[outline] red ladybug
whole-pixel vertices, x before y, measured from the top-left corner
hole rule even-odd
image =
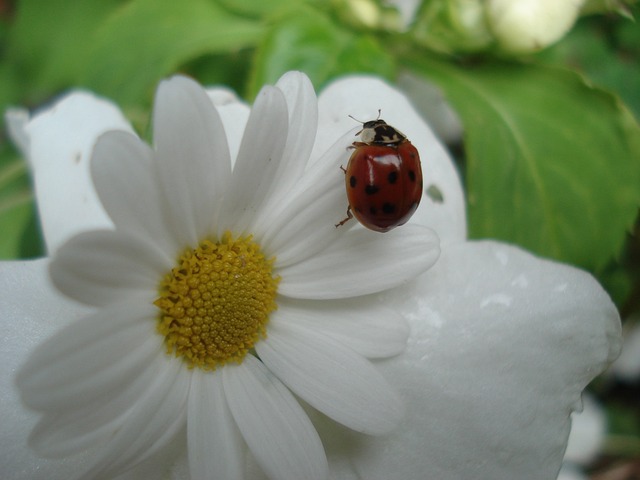
[[[360,135],[361,141],[353,143],[350,148],[354,149],[345,171],[345,179],[348,200],[347,217],[335,226],[340,227],[354,216],[366,228],[379,232],[386,232],[407,222],[419,205],[422,195],[423,183],[421,167],[418,151],[402,133],[381,119],[364,122],[362,130],[355,135]]]

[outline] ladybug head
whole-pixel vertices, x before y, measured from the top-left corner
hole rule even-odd
[[[363,127],[360,131],[356,133],[356,136],[360,136],[362,142],[370,144],[380,143],[377,141],[379,136],[377,133],[390,126],[382,119],[377,119],[375,120],[371,120],[363,123]]]
[[[360,138],[362,143],[373,145],[385,145],[394,146],[398,145],[406,140],[406,136],[380,118],[381,111],[379,108],[378,113],[378,117],[374,120],[363,122],[349,115],[349,117],[362,124],[363,128],[354,135],[360,136]]]

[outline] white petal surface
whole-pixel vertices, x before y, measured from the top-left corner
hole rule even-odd
[[[192,373],[192,379],[188,402],[188,424],[187,428],[190,476],[192,480],[224,479],[229,480],[243,480],[244,455],[246,448],[244,443],[227,404],[220,371],[210,372],[205,372],[195,368]]]
[[[27,438],[37,419],[37,415],[24,407],[20,400],[17,389],[14,384],[14,376],[27,357],[41,342],[58,328],[90,312],[88,308],[66,299],[53,289],[47,279],[48,260],[23,262],[0,262],[0,302],[2,309],[0,320],[3,333],[0,337],[0,353],[3,367],[0,371],[0,403],[2,422],[2,433],[0,437],[0,477],[4,480],[67,480],[86,467],[89,457],[78,456],[60,461],[55,461],[39,458],[27,445]]]
[[[398,85],[403,92],[407,95],[416,109],[425,119],[438,138],[448,145],[458,143],[462,140],[463,128],[459,117],[446,100],[442,91],[438,86],[408,72],[403,72],[398,79]]]
[[[554,479],[560,467],[569,431],[571,411],[580,407],[580,394],[585,385],[618,354],[620,343],[620,318],[608,296],[591,276],[574,268],[539,259],[514,247],[493,242],[479,242],[447,247],[435,267],[404,291],[388,294],[389,299],[398,298],[398,309],[411,321],[412,333],[405,353],[377,364],[391,383],[399,388],[408,405],[405,421],[396,433],[363,441],[353,461],[360,476],[369,480],[396,478],[422,480],[425,472],[438,479],[482,478],[499,479]]]
[[[284,160],[281,167],[281,175],[278,179],[280,191],[286,193],[297,181],[306,166],[313,147],[318,126],[318,111],[317,100],[313,86],[309,78],[301,72],[287,72],[277,82],[276,87],[282,91],[287,102],[289,127],[286,147],[283,153]]]
[[[574,466],[570,465],[563,465],[563,466],[557,477],[557,480],[589,480],[585,473],[580,470]]]
[[[32,408],[43,411],[59,412],[81,408],[83,404],[115,395],[138,375],[163,348],[161,336],[155,333],[155,306],[149,305],[123,304],[104,309],[65,327],[45,343],[37,348],[18,374],[17,381],[24,402]]]
[[[180,432],[172,441],[168,442],[165,446],[161,447],[151,456],[125,472],[113,478],[113,480],[153,480],[157,479],[164,480],[192,480],[189,474],[186,459],[186,443],[183,436],[187,434]],[[184,469],[177,471],[177,465]]]
[[[278,310],[272,313],[272,318],[277,318],[279,322],[290,322],[320,332],[333,338],[358,353],[368,358],[383,358],[401,353],[405,348],[409,333],[409,326],[406,320],[395,310],[382,303],[376,296],[364,296],[349,299],[335,300],[330,302],[297,300],[282,298],[278,300]]]
[[[10,108],[6,111],[4,116],[8,134],[14,144],[25,158],[28,158],[29,152],[29,137],[26,130],[30,117],[28,110],[20,108]]]
[[[144,238],[151,239],[173,258],[180,249],[180,245],[171,242],[173,235],[167,230],[164,220],[157,176],[154,164],[153,152],[151,148],[135,136],[126,132],[112,131],[100,136],[94,149],[91,165],[91,171],[96,190],[104,206],[116,228],[133,232]]]
[[[63,243],[74,234],[92,229],[109,227],[111,223],[98,200],[90,178],[89,162],[92,149],[97,138],[108,130],[133,131],[116,106],[109,102],[84,92],[74,92],[57,101],[54,105],[37,114],[25,126],[25,133],[29,143],[28,157],[33,173],[40,217],[48,251],[53,252]]]
[[[344,173],[339,167],[346,164],[349,154],[346,147],[351,143],[349,136],[344,135],[325,152],[322,158],[315,162],[299,179],[295,188],[290,191],[286,202],[263,215],[260,230],[262,234],[260,241],[266,251],[277,255],[277,265],[281,267],[295,263],[312,256],[358,223],[354,221],[339,228],[334,227],[345,215],[348,203],[345,186]]]
[[[404,95],[377,78],[351,76],[331,83],[319,94],[319,129],[311,158],[318,158],[336,139],[353,128],[355,121],[349,115],[363,121],[375,119],[380,108],[382,118],[405,134],[418,150],[421,158],[425,190],[432,186],[438,189],[442,195],[443,201],[435,201],[425,194],[420,205],[410,222],[428,226],[435,230],[443,244],[464,240],[466,236],[466,219],[464,197],[458,174],[449,155],[428,126]]]
[[[605,410],[598,402],[598,400],[587,392],[583,393],[583,406],[582,410],[575,410],[571,417],[571,430],[568,441],[567,448],[564,455],[564,461],[570,463],[578,465],[587,466],[594,462],[602,452],[602,448],[604,443],[607,431],[607,418]]]
[[[307,416],[293,396],[261,362],[248,354],[240,365],[228,365],[222,370],[224,389],[228,404],[235,420],[254,457],[271,480],[314,480],[327,478],[328,468],[321,441]]]
[[[278,290],[281,295],[297,298],[318,299],[345,298],[373,293],[397,286],[424,272],[436,262],[440,250],[437,236],[428,228],[418,225],[406,225],[387,233],[381,234],[362,229],[353,229],[342,235],[326,249],[310,258],[290,266],[281,267],[276,263],[277,271],[282,277]]]
[[[170,230],[175,236],[174,242],[182,247],[197,245],[199,240],[210,234],[230,178],[231,166],[227,141],[220,117],[203,89],[194,80],[178,76],[161,83],[157,91],[154,110],[154,142],[157,152],[158,170],[160,182],[166,201],[165,206]]]
[[[292,318],[287,322],[279,322],[278,318],[287,317],[282,313],[270,322],[268,337],[255,345],[257,353],[268,368],[295,393],[314,407],[336,421],[356,431],[371,434],[387,433],[398,424],[404,412],[403,403],[393,390],[371,363],[339,342],[319,332],[294,324]]]
[[[630,383],[637,382],[640,377],[640,325],[637,321],[633,327],[625,332],[624,342],[622,352],[620,356],[614,363],[611,368],[611,372],[622,381]]]
[[[232,229],[237,233],[243,233],[252,225],[257,213],[262,207],[278,172],[287,136],[288,124],[288,117],[286,101],[281,91],[274,87],[264,87],[259,93],[253,106],[246,127],[233,171],[233,175],[225,197],[217,234],[221,235],[226,229]]]
[[[156,250],[154,244],[149,244],[125,232],[105,231],[94,231],[78,235],[64,245],[51,263],[51,278],[58,289],[68,296],[88,305],[102,306],[134,297],[150,304],[157,296],[157,289],[162,278],[173,266],[173,259],[166,257],[164,252]]]
[[[186,407],[191,375],[184,364],[163,352],[154,360],[164,366],[157,376],[154,383],[138,400],[128,413],[129,420],[123,423],[123,427],[114,434],[98,462],[80,477],[83,480],[89,480],[97,478],[110,478],[138,464],[160,452],[169,444],[173,442],[177,434],[184,434],[184,427],[186,423]]]
[[[297,185],[306,167],[314,142],[317,129],[317,101],[313,87],[308,77],[300,72],[288,72],[279,79],[276,86],[283,94],[287,103],[288,115],[288,125],[286,143],[282,156],[282,160],[279,164],[262,210],[268,214],[274,210],[280,210],[292,200],[289,192],[291,188]],[[259,223],[254,227],[258,234],[264,231],[266,226]],[[263,215],[258,221],[268,219],[270,215]]]
[[[205,90],[207,94],[221,117],[229,148],[232,167],[235,163],[242,139],[242,138],[251,110],[249,106],[236,96],[234,92],[224,87],[218,87]]]
[[[96,446],[103,446],[128,420],[128,411],[145,393],[152,386],[158,375],[162,373],[162,365],[147,360],[143,365],[143,369],[128,378],[124,378],[103,395],[92,399],[75,396],[68,402],[74,407],[69,409],[49,412],[43,416],[29,438],[29,444],[40,454],[45,457],[61,457],[75,454]],[[161,348],[155,347],[149,360],[153,360]],[[102,366],[107,369],[108,363]]]

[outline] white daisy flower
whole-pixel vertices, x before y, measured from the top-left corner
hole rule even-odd
[[[111,478],[124,473],[137,474],[154,463],[164,468],[186,440],[190,478],[244,478],[245,445],[269,479],[327,479],[327,462],[320,439],[297,397],[344,426],[369,434],[387,433],[402,419],[403,402],[367,358],[394,356],[403,350],[408,334],[407,322],[393,309],[367,295],[402,285],[433,265],[439,254],[439,238],[427,227],[410,224],[383,235],[363,229],[354,222],[335,229],[347,205],[341,166],[346,163],[357,125],[328,141],[315,141],[318,118],[316,98],[307,77],[293,72],[259,93],[251,112],[220,90],[209,96],[197,83],[180,76],[161,83],[155,98],[152,148],[135,136],[112,106],[85,93],[72,94],[32,120],[13,112],[9,122],[34,166],[41,210],[52,259],[49,269],[55,288],[88,308],[36,349],[16,375],[23,403],[42,414],[30,437],[30,445],[43,457],[83,457],[79,478]],[[67,209],[48,212],[47,193],[69,181],[66,171],[84,185],[83,202],[72,196]],[[69,132],[66,118],[82,118],[87,131],[72,138],[40,126],[56,124]],[[53,171],[35,166],[53,153],[59,157]],[[97,200],[83,170],[89,152]],[[52,317],[65,303],[56,298],[51,307]],[[93,147],[96,133],[116,127],[102,134]],[[111,112],[97,121],[90,116]]]

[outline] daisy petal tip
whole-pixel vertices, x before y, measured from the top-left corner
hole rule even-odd
[[[288,71],[280,77],[276,83],[277,87],[283,90],[287,90],[293,88],[297,89],[305,87],[309,87],[313,88],[311,81],[308,76],[304,73],[300,71]]]
[[[94,145],[90,165],[91,174],[95,176],[96,164],[100,162],[108,161],[112,155],[117,154],[122,147],[133,145],[144,144],[134,133],[122,130],[111,130],[103,133],[98,136]]]
[[[170,105],[173,108],[183,104],[187,98],[195,97],[197,105],[202,103],[202,99],[206,97],[206,93],[202,86],[193,79],[184,75],[175,75],[159,82],[156,92],[156,97],[154,107],[156,111],[166,105]]]
[[[24,156],[28,156],[29,138],[26,128],[30,118],[29,113],[26,109],[18,108],[9,108],[5,114],[5,120],[10,138],[19,149]]]
[[[195,87],[202,88],[195,80],[188,76],[180,74],[177,74],[161,81],[158,88],[191,88]]]

